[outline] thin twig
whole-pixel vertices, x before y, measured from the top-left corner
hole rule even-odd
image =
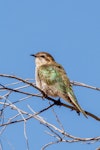
[[[26,141],[27,149],[28,150],[29,150],[29,143],[26,130],[26,119],[24,122],[24,136]]]
[[[79,141],[83,142],[96,141],[100,141],[100,137],[98,136],[99,137],[88,138],[84,138],[76,137],[70,134],[69,134],[66,132],[58,128],[52,124],[44,120],[41,116],[37,115],[38,113],[39,115],[38,111],[37,114],[34,110],[33,112],[33,108],[32,111],[34,114],[33,115],[28,113],[18,108],[14,107],[14,105],[9,106],[13,108],[13,106],[15,110],[18,110],[19,109],[20,113],[24,115],[24,114],[27,115],[28,115],[28,117],[23,119],[23,118],[19,120],[13,122],[9,122],[11,123],[9,124],[21,122],[25,120],[27,120],[31,118],[33,118],[37,120],[42,124],[48,128],[49,127],[56,131],[69,138],[73,139],[73,142],[81,142]],[[10,123],[6,123],[2,125],[1,126],[9,125],[8,124]]]
[[[44,150],[48,147],[54,144],[56,144],[60,142],[58,139],[57,141],[51,142],[48,143],[41,148],[41,150]]]
[[[91,143],[95,142],[100,141],[100,136],[91,138],[82,138],[74,136],[66,132],[60,120],[54,110],[53,108],[53,112],[56,117],[56,121],[60,126],[60,128],[57,128],[54,124],[50,123],[40,116],[40,114],[46,111],[54,106],[61,106],[77,111],[74,107],[61,102],[49,97],[40,89],[33,83],[29,82],[29,79],[23,79],[12,75],[0,74],[0,77],[4,77],[14,79],[18,81],[10,84],[5,84],[7,85],[0,84],[0,92],[2,92],[3,96],[0,95],[0,101],[1,107],[3,104],[3,111],[5,111],[7,106],[10,110],[14,110],[14,112],[17,111],[17,115],[7,119],[7,121],[4,121],[6,120],[4,117],[4,120],[1,125],[0,126],[1,127],[2,127],[0,134],[2,134],[4,130],[5,130],[7,126],[15,123],[24,122],[24,135],[26,142],[27,146],[27,150],[29,150],[29,143],[27,135],[26,124],[27,120],[31,119],[33,118],[37,120],[42,124],[50,131],[49,135],[55,138],[57,140],[55,142],[51,142],[45,145],[42,149],[43,150],[47,148],[48,146],[59,143],[60,142],[70,142],[68,143],[76,142],[80,142]],[[42,99],[45,94],[45,99],[49,101],[50,105],[41,110],[37,112],[35,112],[28,104],[28,107],[31,111],[31,113],[29,113],[19,108],[15,105],[18,102],[20,102],[29,98],[33,96],[38,97],[40,97],[42,101]],[[100,91],[100,88],[99,88],[82,83],[75,81],[70,81],[70,82],[72,85],[79,86],[92,89],[95,90]],[[10,99],[11,94],[15,92],[16,93],[20,93],[20,95],[27,95],[27,97],[21,98],[19,100],[12,102],[7,98],[9,97]],[[32,87],[34,90],[34,88],[41,92],[43,95],[34,94],[29,92],[24,91],[24,87],[25,88],[29,88],[27,87]],[[98,121],[100,121],[100,117],[98,117],[93,114],[89,112],[84,110],[87,115],[97,120]],[[24,83],[25,85],[17,87],[18,88],[9,88],[8,86],[14,87],[12,86],[20,83]],[[20,90],[22,90],[23,88],[23,91]]]
[[[70,81],[72,85],[85,87],[86,88],[90,88],[91,89],[100,91],[100,88],[96,88],[98,87],[88,85],[81,82],[74,81]]]

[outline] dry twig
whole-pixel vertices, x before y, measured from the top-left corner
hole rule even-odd
[[[50,105],[37,112],[35,112],[28,104],[27,106],[31,112],[30,114],[28,111],[27,111],[20,109],[16,104],[26,100],[27,99],[34,96],[34,97],[38,97],[42,99],[44,94],[46,94],[33,83],[28,80],[30,79],[24,79],[11,75],[4,74],[0,74],[1,79],[2,78],[5,78],[17,80],[18,81],[10,84],[0,84],[0,90],[1,94],[0,96],[1,114],[1,120],[2,120],[0,125],[1,129],[0,134],[1,136],[7,127],[9,125],[21,122],[25,123],[24,124],[24,136],[26,141],[27,149],[28,150],[29,150],[29,143],[27,135],[26,126],[26,121],[33,118],[37,120],[47,128],[50,131],[46,133],[55,138],[55,141],[53,141],[49,143],[42,147],[42,150],[46,149],[48,146],[62,142],[68,142],[70,143],[75,142],[79,142],[90,143],[100,141],[100,136],[96,137],[88,138],[82,138],[74,136],[68,133],[65,130],[59,118],[55,112],[53,106],[60,106],[65,107],[69,109],[74,110],[76,111],[76,107],[75,109],[74,107],[61,102],[54,99],[45,95],[45,99],[48,100],[49,104]],[[50,109],[51,107],[56,118],[56,122],[59,124],[59,128],[54,125],[55,124],[50,123],[40,116],[40,114]],[[77,82],[75,81],[71,81],[71,84],[77,86],[81,86],[87,88],[89,88],[95,90],[100,91],[100,88],[99,88],[82,83]],[[16,111],[17,114],[9,118],[8,119],[8,120],[5,119],[5,115],[3,115],[3,112],[6,112],[6,110],[8,107],[10,111]],[[24,98],[21,98],[12,102],[13,101],[9,100],[9,96],[10,98],[12,93],[19,94],[25,96]],[[26,91],[23,89],[29,88],[31,88],[30,87],[38,90],[38,91],[43,94],[37,94]],[[84,110],[87,115],[98,121],[100,121],[100,117],[97,116],[89,112]],[[20,86],[16,87],[12,87],[20,84],[25,84]],[[1,144],[0,147],[2,147]]]

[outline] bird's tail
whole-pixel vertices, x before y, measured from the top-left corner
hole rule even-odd
[[[87,118],[88,118],[85,112],[80,106],[78,103],[78,102],[73,92],[72,90],[72,92],[68,92],[68,96],[70,100],[71,104],[75,106],[79,112],[80,112]]]

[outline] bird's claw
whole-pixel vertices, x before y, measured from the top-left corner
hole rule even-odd
[[[79,116],[80,116],[80,112],[78,111],[76,111]]]
[[[75,110],[78,115],[80,116],[80,112],[77,110],[73,108],[72,107],[71,111]]]
[[[43,91],[42,94],[42,99],[45,99],[47,96]]]
[[[57,98],[59,99],[55,102],[57,106],[58,104],[60,107],[61,103],[60,98]]]
[[[60,103],[61,101],[59,97],[57,101]]]

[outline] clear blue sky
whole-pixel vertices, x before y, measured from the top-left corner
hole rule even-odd
[[[55,57],[56,61],[63,65],[70,79],[73,80],[86,83],[95,86],[100,87],[100,0],[86,0],[82,1],[78,0],[31,0],[6,0],[4,1],[0,1],[0,67],[0,73],[13,74],[20,77],[25,78],[34,78],[34,67],[35,65],[33,59],[28,55],[41,51],[45,51],[51,53]],[[60,117],[66,130],[71,134],[75,136],[84,137],[89,137],[100,136],[100,123],[90,118],[86,119],[81,114],[80,118],[76,113],[61,107],[55,107],[56,114],[57,112]],[[99,116],[100,116],[100,92],[80,87],[74,87],[75,93],[80,104],[83,108]],[[52,141],[51,137],[50,137],[43,132],[46,130],[38,121],[32,120],[28,122],[27,126],[30,148],[30,150],[40,150],[41,147],[48,142]],[[10,150],[11,148],[7,142],[8,139],[16,150],[21,149],[25,150],[26,146],[24,137],[23,132],[23,124],[19,124],[9,126],[1,138],[4,149],[2,150]],[[75,149],[88,150],[93,150],[99,147],[100,143],[89,144],[79,143],[62,143],[49,147],[48,150],[62,149],[64,150],[68,149],[71,150]],[[34,102],[32,98],[27,104],[30,104],[36,111],[39,110],[38,107],[44,108],[46,102],[40,102],[40,100]],[[52,111],[48,111],[48,112],[40,115],[52,123]],[[2,83],[6,82],[7,84],[8,81],[2,80]],[[19,106],[22,108],[24,106]]]

